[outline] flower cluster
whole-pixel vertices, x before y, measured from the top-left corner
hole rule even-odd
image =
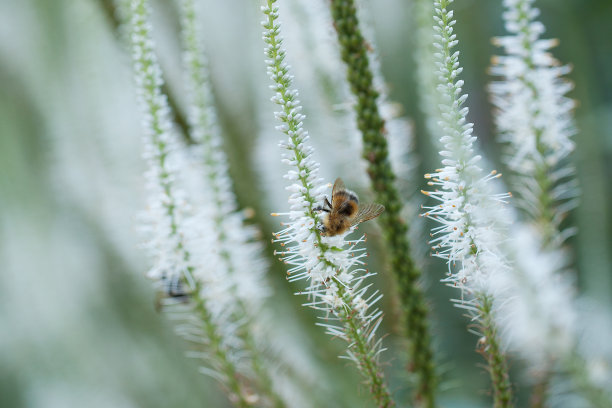
[[[506,163],[513,173],[513,188],[517,194],[517,203],[524,209],[526,214],[538,224],[546,241],[562,242],[572,230],[567,230],[559,235],[561,223],[568,211],[576,205],[577,189],[572,167],[566,161],[574,146],[571,137],[576,133],[571,113],[576,103],[564,95],[572,89],[572,84],[563,78],[570,68],[562,65],[547,51],[558,42],[539,38],[545,30],[543,24],[535,20],[540,11],[532,6],[534,0],[504,0],[506,11],[503,16],[506,28],[510,35],[496,38],[496,43],[504,48],[506,55],[495,57],[491,72],[500,79],[490,85],[493,103],[497,109],[495,117],[501,141],[507,144]]]
[[[376,338],[375,332],[382,319],[382,312],[372,306],[382,297],[378,293],[368,294],[369,285],[364,285],[365,278],[372,275],[363,267],[366,252],[358,245],[365,241],[365,236],[353,241],[346,242],[345,237],[349,232],[331,237],[323,237],[320,232],[321,220],[316,208],[323,203],[328,186],[318,176],[319,165],[313,158],[314,149],[308,145],[309,134],[303,128],[303,115],[296,90],[291,87],[292,78],[289,74],[289,67],[284,61],[285,53],[281,46],[282,40],[279,35],[278,12],[273,0],[269,0],[262,9],[267,18],[264,22],[268,73],[273,82],[274,95],[271,100],[282,108],[275,115],[282,124],[276,128],[288,136],[288,140],[281,141],[280,147],[288,151],[283,154],[282,161],[293,168],[284,176],[292,183],[287,187],[291,194],[289,198],[290,212],[273,215],[289,217],[289,222],[284,223],[285,228],[276,234],[275,239],[284,249],[277,253],[289,267],[288,274],[290,281],[306,279],[309,285],[301,293],[308,296],[309,301],[306,305],[324,312],[324,322],[320,323],[330,335],[345,339],[349,345],[347,352],[348,358],[354,361],[369,385],[371,393],[380,406],[387,407],[393,404],[384,380],[384,375],[378,362],[378,356],[382,349],[381,340]]]
[[[510,232],[513,238],[505,243],[505,251],[513,263],[511,273],[499,274],[491,284],[491,291],[497,299],[504,299],[498,310],[498,320],[504,342],[509,349],[522,355],[530,362],[530,366],[538,370],[544,370],[550,361],[570,353],[575,345],[575,333],[577,321],[575,306],[575,290],[570,279],[559,271],[567,269],[567,260],[561,251],[540,251],[541,238],[535,230],[517,222]]]
[[[434,3],[435,14],[434,57],[437,69],[439,100],[439,125],[443,135],[440,140],[445,149],[440,152],[443,167],[437,170],[435,174],[425,174],[429,185],[439,187],[434,191],[422,193],[439,201],[438,205],[426,207],[425,216],[439,223],[432,231],[432,254],[446,260],[448,264],[448,276],[445,281],[461,289],[461,299],[456,301],[456,305],[467,310],[473,317],[480,337],[479,348],[487,360],[493,386],[495,407],[509,407],[512,399],[505,357],[500,347],[497,328],[495,322],[496,299],[491,296],[491,283],[497,274],[507,273],[509,268],[499,247],[502,240],[500,220],[504,218],[499,206],[510,194],[494,194],[490,182],[500,176],[494,170],[486,175],[478,165],[481,157],[474,153],[473,124],[467,121],[468,108],[463,106],[467,97],[462,91],[463,80],[457,79],[462,70],[459,64],[459,52],[451,53],[452,49],[458,42],[453,31],[453,11],[446,9],[453,0],[439,0]]]
[[[500,209],[499,204],[508,198],[509,194],[494,194],[489,182],[501,176],[495,170],[485,175],[478,164],[482,157],[475,155],[473,145],[476,139],[473,135],[473,124],[467,121],[468,107],[462,107],[468,95],[461,93],[463,81],[456,79],[462,70],[458,60],[459,52],[451,53],[451,49],[457,44],[456,36],[453,32],[453,12],[445,10],[450,1],[439,1],[435,3],[438,15],[434,17],[437,24],[434,28],[436,32],[434,45],[439,51],[436,55],[436,65],[438,69],[438,87],[440,102],[440,125],[444,135],[439,141],[445,146],[440,153],[444,167],[431,174],[425,174],[429,185],[440,187],[434,191],[422,193],[439,201],[438,205],[424,207],[427,211],[424,215],[442,224],[432,230],[432,254],[446,260],[449,266],[448,282],[472,292],[486,292],[491,271],[498,271],[507,269],[496,245],[501,238],[497,221],[500,217],[491,216]]]

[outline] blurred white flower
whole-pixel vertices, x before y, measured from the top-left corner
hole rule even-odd
[[[203,146],[187,148],[173,132],[167,100],[161,92],[161,71],[156,59],[151,33],[149,4],[144,0],[132,0],[132,38],[134,66],[139,97],[144,116],[143,125],[145,132],[145,154],[149,167],[146,177],[149,192],[148,225],[150,240],[147,245],[154,260],[149,276],[157,281],[165,298],[162,302],[171,317],[180,321],[176,326],[177,333],[194,344],[197,348],[188,354],[203,360],[206,364],[201,371],[221,381],[228,391],[231,400],[244,404],[259,398],[247,383],[255,383],[251,366],[252,353],[245,352],[249,347],[244,328],[250,321],[246,314],[248,310],[254,312],[267,292],[261,285],[261,264],[253,254],[257,251],[251,244],[252,233],[242,228],[242,216],[235,212],[235,201],[230,190],[226,166],[215,135],[206,132],[213,128],[205,94],[196,93],[193,103],[192,125],[201,130],[194,132]],[[205,85],[206,78],[200,69],[191,75],[199,87]],[[188,57],[187,62],[203,69],[202,61]]]
[[[507,147],[505,162],[513,173],[512,186],[516,193],[516,202],[539,227],[546,241],[560,243],[575,230],[559,231],[561,223],[568,211],[576,206],[578,190],[573,168],[568,162],[568,155],[575,149],[571,138],[576,132],[571,113],[576,104],[565,95],[574,86],[562,77],[570,71],[570,67],[561,65],[548,51],[557,44],[556,40],[539,39],[545,29],[542,23],[535,20],[539,14],[539,10],[533,7],[534,0],[504,0],[506,10],[503,14],[506,29],[510,35],[495,38],[496,44],[504,48],[506,55],[494,57],[491,73],[500,79],[489,84],[493,103],[497,108],[495,118],[500,141],[505,142]]]
[[[491,283],[491,290],[495,297],[500,299],[497,316],[499,325],[502,330],[501,337],[510,350],[523,356],[532,368],[546,371],[548,363],[571,353],[576,343],[577,315],[575,307],[575,289],[569,273],[563,273],[567,267],[566,255],[562,251],[541,250],[541,238],[536,230],[516,222],[510,232],[512,238],[504,243],[504,248],[513,266],[508,273],[496,274]]]

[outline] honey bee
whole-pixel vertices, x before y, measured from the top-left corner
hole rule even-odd
[[[326,197],[323,205],[314,209],[317,211],[322,211],[327,213],[322,220],[322,224],[319,228],[322,236],[335,236],[343,233],[352,227],[360,223],[374,218],[381,214],[385,209],[383,205],[375,203],[360,205],[357,195],[353,192],[346,189],[342,180],[337,178],[333,186],[331,203]]]

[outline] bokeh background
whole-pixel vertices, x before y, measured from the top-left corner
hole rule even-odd
[[[0,407],[224,407],[228,404],[211,379],[198,374],[196,363],[184,357],[182,342],[173,335],[171,322],[154,310],[155,295],[144,275],[149,264],[139,247],[138,214],[144,205],[141,129],[125,35],[110,1],[99,0],[1,0],[0,5],[0,333]],[[579,291],[611,311],[612,299],[612,69],[612,3],[608,0],[537,0],[548,36],[561,40],[554,56],[574,67],[569,77],[576,85],[570,96],[578,101],[575,163],[582,193],[581,203],[568,220],[579,228],[569,243]],[[286,208],[275,134],[261,39],[259,2],[250,0],[202,1],[206,13],[202,18],[214,90],[239,205],[256,211],[252,221],[266,237],[279,226],[267,214]],[[300,286],[289,286],[266,238],[265,256],[271,259],[268,281],[274,292],[268,305],[283,335],[270,341],[295,353],[296,368],[311,374],[302,386],[317,390],[319,407],[368,407],[368,399],[351,364],[337,358],[343,342],[329,339],[314,323],[314,314],[300,306],[301,299],[292,295]],[[416,86],[414,4],[408,0],[380,0],[364,4],[391,99],[399,103],[412,124],[417,161],[415,181],[422,183],[420,175],[437,167],[436,151],[427,135]],[[457,292],[438,283],[446,268],[441,262],[426,262],[424,272],[435,342],[445,379],[441,402],[446,407],[487,407],[488,378],[474,349],[476,338],[466,331],[466,319],[448,302]],[[454,5],[468,103],[482,149],[494,163],[499,156],[486,89],[491,55],[499,52],[489,40],[503,33],[501,0],[457,0]],[[331,180],[339,175],[352,180],[359,192],[367,196],[367,177],[358,165],[359,155],[331,143],[317,120],[321,110],[305,92],[306,121],[323,163],[323,174]],[[153,0],[156,39],[169,90],[184,111],[176,2]],[[395,336],[393,298],[387,295],[382,304],[386,311],[387,352],[384,357],[394,393],[401,399],[407,392],[399,341]],[[299,89],[308,88],[308,68],[316,66],[308,52],[308,36],[300,39],[298,29],[286,27],[288,51]],[[391,293],[384,269],[384,248],[372,226],[372,268],[381,272],[375,284],[386,293]],[[511,362],[517,389],[527,389],[519,361]],[[282,14],[289,1],[281,1],[281,22],[292,22]],[[526,397],[519,392],[519,407]]]

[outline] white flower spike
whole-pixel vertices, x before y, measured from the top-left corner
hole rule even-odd
[[[280,147],[287,150],[282,154],[282,161],[292,167],[284,177],[292,183],[288,186],[290,210],[286,213],[276,213],[272,215],[288,217],[289,221],[282,224],[285,228],[275,235],[275,240],[283,249],[275,253],[289,266],[288,280],[308,280],[308,286],[301,294],[307,295],[309,300],[305,305],[324,312],[322,325],[330,335],[344,339],[348,344],[347,357],[353,360],[369,385],[373,397],[381,407],[389,407],[393,405],[378,358],[383,349],[380,339],[376,337],[375,332],[382,319],[382,312],[373,306],[382,297],[378,293],[368,294],[369,285],[364,284],[365,279],[371,275],[364,267],[365,249],[358,246],[365,241],[365,236],[353,241],[345,241],[346,236],[352,232],[353,228],[344,233],[329,237],[323,237],[320,230],[321,220],[316,209],[324,202],[326,192],[329,188],[318,175],[319,164],[313,159],[314,150],[308,143],[309,135],[303,128],[301,109],[296,90],[291,88],[292,78],[289,73],[289,67],[284,61],[285,53],[281,46],[282,39],[279,34],[278,11],[273,0],[269,0],[262,10],[267,17],[264,23],[268,73],[274,84],[270,87],[275,93],[271,100],[282,108],[274,114],[283,123],[276,128],[286,134],[288,139],[280,142]]]

